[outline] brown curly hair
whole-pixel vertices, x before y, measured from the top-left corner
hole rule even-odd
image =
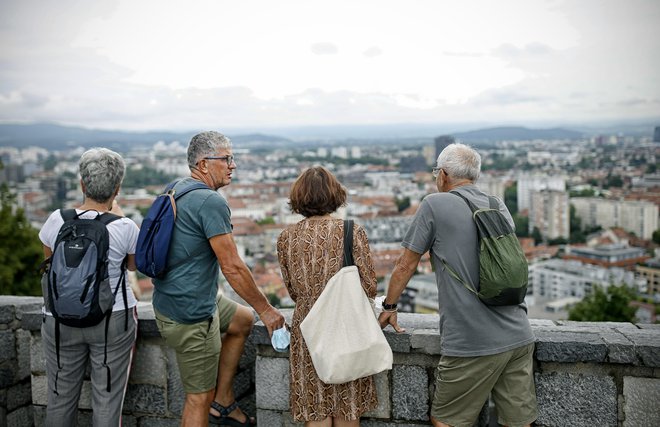
[[[323,215],[335,212],[339,207],[346,205],[346,190],[332,173],[322,166],[315,166],[307,169],[301,173],[292,186],[289,197],[290,199],[289,204],[292,212],[300,214],[307,218],[312,216]]]

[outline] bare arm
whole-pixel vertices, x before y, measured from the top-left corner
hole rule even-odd
[[[52,251],[51,248],[45,245],[43,245],[44,258],[46,259],[50,257],[52,255]]]
[[[211,245],[217,258],[223,273],[230,285],[237,293],[242,298],[255,309],[267,328],[269,334],[284,325],[284,318],[280,312],[272,306],[258,288],[250,271],[238,254],[236,246],[231,233],[217,235],[209,239]]]
[[[398,259],[389,282],[387,294],[385,300],[385,304],[392,304],[398,302],[401,294],[415,272],[422,255],[408,249],[404,249],[404,252]],[[381,328],[391,324],[397,332],[402,332],[405,330],[399,326],[397,320],[397,311],[392,312],[383,311],[378,318]]]

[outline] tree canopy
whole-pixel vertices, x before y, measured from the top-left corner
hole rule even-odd
[[[31,226],[23,210],[17,206],[16,198],[9,190],[4,182],[0,187],[0,294],[7,295],[35,296],[41,295],[40,274],[38,270],[40,264],[43,260],[43,251],[38,236],[38,231]]]
[[[584,321],[605,321],[628,322],[634,321],[636,309],[628,304],[635,299],[635,294],[633,290],[625,285],[617,286],[613,285],[604,290],[602,287],[596,286],[593,292],[569,310],[569,320]]]

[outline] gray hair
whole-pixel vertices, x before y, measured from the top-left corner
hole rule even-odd
[[[438,167],[444,169],[447,174],[453,178],[462,179],[466,179],[476,183],[480,175],[481,159],[479,153],[469,146],[461,143],[453,143],[445,147],[438,157],[437,162]]]
[[[203,157],[215,154],[218,149],[231,148],[232,144],[229,138],[218,132],[214,131],[207,131],[198,134],[193,137],[190,142],[187,153],[188,159],[188,166],[192,168],[196,166],[197,164]]]
[[[117,153],[111,150],[104,148],[93,148],[82,154],[79,163],[79,170],[82,181],[85,187],[85,196],[97,202],[105,202],[111,199],[123,180],[125,169],[125,164],[123,158]]]

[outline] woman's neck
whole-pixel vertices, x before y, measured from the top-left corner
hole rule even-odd
[[[90,199],[86,199],[82,205],[77,209],[84,210],[94,210],[100,212],[104,212],[108,211],[112,209],[112,200],[103,203],[94,201]]]
[[[328,219],[332,219],[334,218],[330,215],[332,214],[326,214],[324,215],[316,215],[308,217],[305,219],[312,220],[319,220]]]

